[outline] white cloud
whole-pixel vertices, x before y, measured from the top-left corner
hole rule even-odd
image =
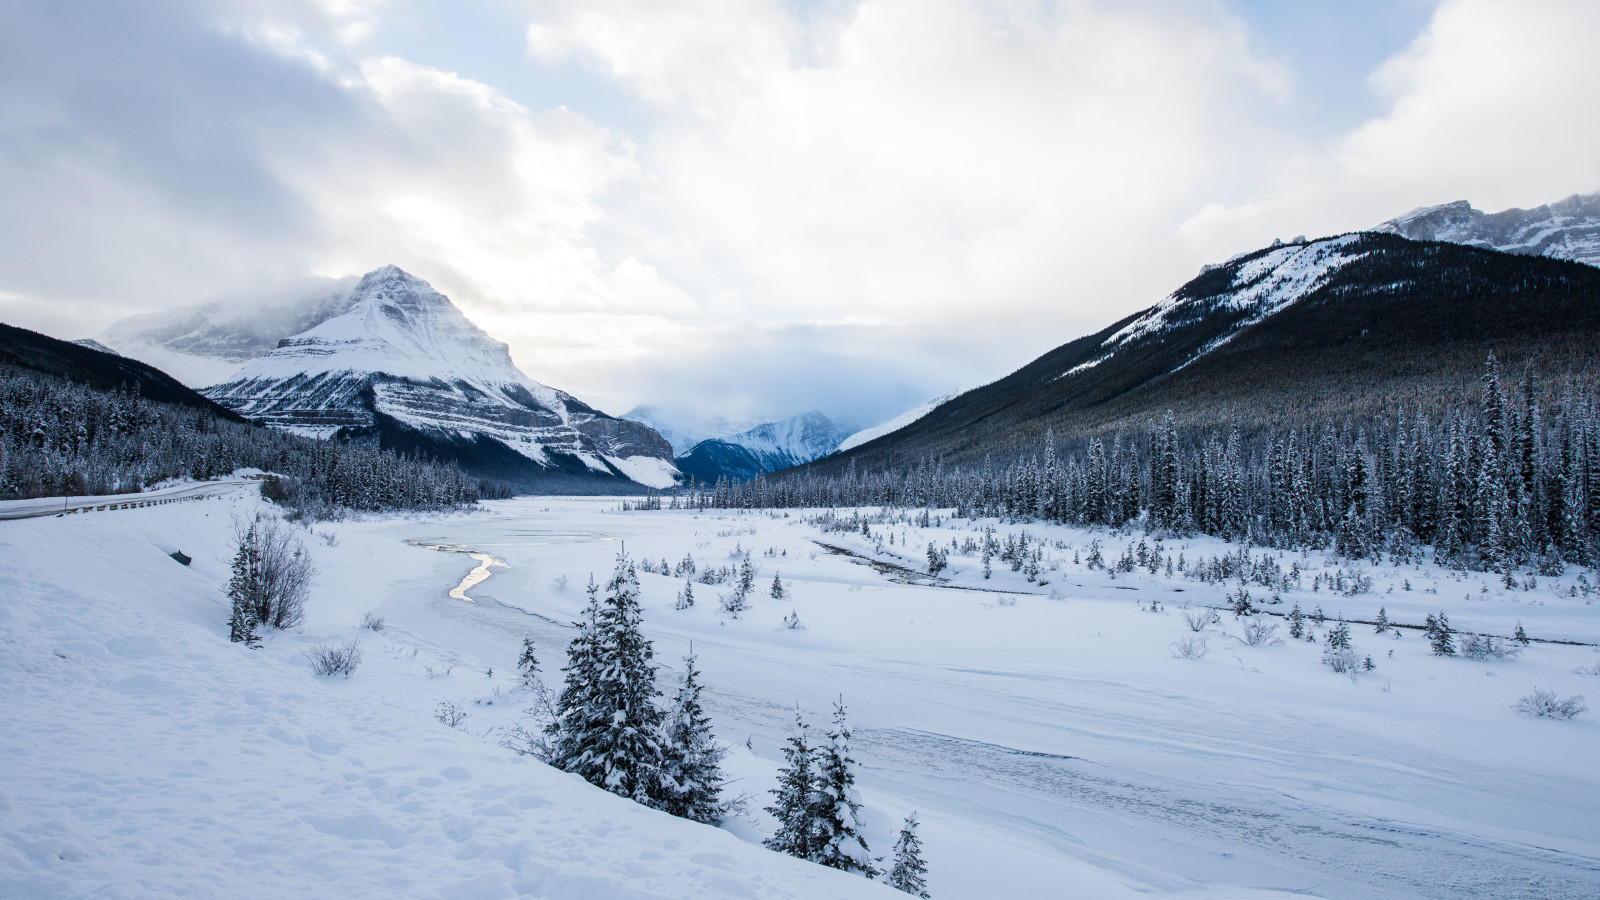
[[[298,274],[347,275],[393,261],[432,281],[512,349],[529,374],[613,411],[640,402],[698,402],[730,415],[785,415],[816,407],[869,423],[936,394],[1002,375],[1040,353],[1159,299],[1207,263],[1280,237],[1360,228],[1419,205],[1466,197],[1489,209],[1600,188],[1597,58],[1587,44],[1600,30],[1600,10],[1588,2],[1445,0],[1425,33],[1372,76],[1382,114],[1333,140],[1303,133],[1294,71],[1219,2],[1058,0],[852,0],[653,3],[637,0],[528,0],[515,67],[572,106],[516,101],[517,89],[424,64],[387,44],[388,26],[427,0],[257,0],[104,6],[91,18],[67,1],[12,9],[0,35],[0,231],[0,318],[76,336],[97,331],[118,313],[193,302]]]
[[[1474,0],[1449,0],[1440,5],[1424,34],[1373,73],[1372,83],[1388,101],[1387,111],[1324,148],[1311,148],[1263,176],[1253,200],[1216,203],[1202,210],[1183,227],[1194,246],[1216,253],[1226,246],[1243,247],[1292,232],[1327,233],[1363,228],[1420,206],[1465,199],[1488,211],[1539,204],[1600,189],[1600,99],[1592,87],[1600,82],[1600,56],[1593,53],[1593,39],[1600,31],[1600,7],[1583,0],[1532,0],[1511,4]]]

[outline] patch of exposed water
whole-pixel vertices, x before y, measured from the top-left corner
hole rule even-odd
[[[419,541],[411,540],[406,543],[419,547],[444,552],[463,553],[479,563],[465,575],[459,584],[448,592],[448,597],[469,602],[477,602],[465,592],[490,578],[490,567],[509,567],[507,563],[479,550],[455,545],[423,543]]]

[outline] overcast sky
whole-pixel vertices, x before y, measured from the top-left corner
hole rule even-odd
[[[617,414],[638,403],[778,418],[816,407],[853,425],[873,424],[931,396],[998,378],[1045,351],[1159,300],[1210,262],[1284,238],[1359,229],[1423,205],[1467,198],[1483,210],[1536,205],[1600,186],[1600,5],[1592,0],[1420,0],[1095,2],[914,0],[525,0],[161,0],[0,0],[0,320],[68,338],[96,335],[120,316],[221,298],[248,299],[297,276],[357,274],[392,262],[433,283],[511,350],[528,375]]]

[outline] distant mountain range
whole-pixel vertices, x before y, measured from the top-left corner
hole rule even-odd
[[[764,424],[733,435],[701,441],[674,461],[683,474],[704,482],[714,482],[721,477],[742,480],[809,462],[834,452],[851,433],[819,412],[813,411],[776,422]]]

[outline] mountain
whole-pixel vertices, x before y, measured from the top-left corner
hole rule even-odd
[[[1167,408],[1184,424],[1210,428],[1233,422],[1246,429],[1320,421],[1350,421],[1366,415],[1387,415],[1474,396],[1485,357],[1492,349],[1508,372],[1531,360],[1547,375],[1592,374],[1600,326],[1600,270],[1580,263],[1377,233],[1359,233],[1265,248],[1209,268],[1156,305],[1053,350],[1001,380],[952,398],[892,434],[810,464],[822,472],[841,471],[852,462],[867,468],[903,467],[927,458],[968,465],[1034,451],[1050,429],[1060,440],[1118,432],[1141,434]]]
[[[1374,231],[1396,234],[1416,240],[1442,241],[1500,250],[1506,252],[1571,260],[1600,267],[1600,192],[1586,195],[1574,195],[1558,202],[1526,210],[1513,208],[1489,215],[1475,209],[1466,201],[1422,208],[1377,226]]]
[[[620,417],[653,428],[672,445],[674,455],[683,455],[702,441],[714,438],[725,438],[757,427],[761,424],[758,419],[731,420],[720,414],[708,416],[680,409],[670,409],[655,405],[639,405]]]
[[[35,332],[0,323],[0,365],[8,365],[65,378],[98,390],[135,389],[145,398],[153,401],[182,405],[214,414],[231,421],[242,422],[242,418],[184,385],[164,372],[146,363],[89,347],[78,341],[64,341]]]
[[[809,462],[833,452],[850,433],[819,412],[812,411],[777,422],[767,423],[734,435],[702,441],[675,461],[680,471],[701,481],[714,482],[721,476],[742,480]]]
[[[204,391],[217,402],[255,421],[313,436],[373,440],[390,449],[458,461],[468,472],[505,481],[531,492],[588,492],[669,486],[677,481],[669,444],[648,427],[612,417],[527,377],[512,362],[508,348],[472,324],[448,298],[397,267],[386,266],[365,275],[336,307],[344,310],[281,342],[269,354],[249,361],[231,378]]]
[[[838,444],[836,452],[849,450],[899,430],[919,420],[937,407],[959,395],[947,394],[926,402],[888,421],[851,434]]]
[[[126,317],[113,324],[98,340],[120,353],[152,362],[191,386],[202,387],[228,379],[243,363],[269,355],[283,338],[301,333],[349,309],[353,289],[360,279],[352,276],[341,279],[306,279],[260,294],[226,299],[202,305]]]

